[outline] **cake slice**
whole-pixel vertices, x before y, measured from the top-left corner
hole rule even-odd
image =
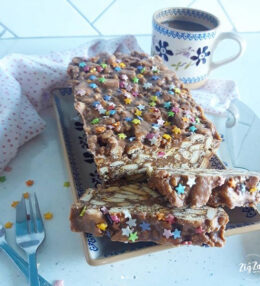
[[[99,175],[103,181],[111,182],[123,177],[137,176],[145,173],[146,168],[150,166],[162,166],[188,168],[207,167],[209,158],[215,153],[220,143],[221,139],[214,126],[205,116],[201,107],[194,101],[189,92],[176,77],[174,72],[165,67],[160,57],[150,57],[145,54],[134,52],[130,55],[120,54],[110,55],[104,54],[91,58],[74,58],[70,64],[68,70],[75,100],[75,107],[81,116],[87,138],[88,148],[93,155]]]
[[[72,205],[70,215],[71,227],[72,231],[92,233],[95,236],[109,236],[112,241],[118,241],[128,243],[133,243],[141,241],[152,241],[160,244],[181,245],[186,244],[215,246],[220,247],[225,243],[224,235],[225,227],[228,221],[228,216],[224,210],[220,208],[203,207],[195,209],[185,208],[172,208],[166,200],[161,195],[150,188],[144,183],[139,183],[122,186],[111,186],[107,188],[91,189],[87,189],[85,193],[78,202]]]
[[[150,176],[149,181],[149,186],[164,195],[173,207],[199,207],[207,205],[213,207],[217,207],[221,206],[230,208],[246,206],[253,206],[260,202],[260,187],[259,183],[260,177],[260,173],[237,170],[194,169],[187,170],[179,169],[155,169],[152,171],[148,171]]]

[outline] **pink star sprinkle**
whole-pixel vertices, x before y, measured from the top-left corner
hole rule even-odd
[[[148,133],[146,136],[146,137],[149,141],[151,139],[156,135],[154,133]]]
[[[128,76],[124,74],[122,74],[121,77],[122,80],[127,80],[128,78]]]
[[[97,66],[96,69],[98,72],[102,72],[103,70],[104,69],[100,66]]]
[[[64,280],[56,280],[53,285],[54,286],[64,286]]]
[[[132,92],[132,95],[135,97],[139,96],[138,95],[138,93],[136,92]]]
[[[179,108],[175,107],[173,107],[172,110],[173,112],[178,113],[179,112]]]
[[[131,91],[133,88],[130,84],[126,87],[127,91]]]
[[[88,66],[86,66],[82,69],[86,72],[88,72],[90,69],[90,67]]]
[[[111,219],[116,223],[119,223],[120,221],[120,220],[117,215],[111,215]]]
[[[79,96],[84,96],[85,94],[85,90],[81,89],[80,88],[77,92],[77,94],[81,95]]]
[[[196,228],[196,233],[198,233],[199,234],[204,232],[203,228],[202,227],[202,226]]]
[[[172,235],[171,230],[165,229],[164,228],[163,236],[165,236],[168,240]]]
[[[175,217],[171,214],[168,214],[165,220],[166,221],[171,224],[175,221]]]
[[[158,152],[158,156],[161,157],[163,157],[165,154],[165,152]]]
[[[163,120],[161,119],[163,118],[161,118],[157,120],[158,125],[162,126],[163,125],[165,121]]]
[[[123,82],[121,81],[119,85],[121,89],[122,88],[125,88],[126,86],[125,82]]]

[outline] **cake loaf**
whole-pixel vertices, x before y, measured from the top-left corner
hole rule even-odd
[[[176,77],[174,73],[164,66],[160,57],[150,57],[145,54],[134,52],[130,55],[120,54],[111,55],[103,54],[89,59],[83,58],[74,58],[67,69],[71,80],[75,102],[75,107],[82,117],[87,138],[88,147],[94,158],[98,172],[103,181],[109,182],[124,177],[144,173],[148,166],[162,166],[188,168],[207,167],[209,158],[215,153],[221,141],[220,137],[214,126],[205,116],[201,107],[194,101],[189,92]]]
[[[149,181],[149,186],[165,196],[172,206],[177,207],[183,207],[187,206],[194,207],[200,207],[206,205],[214,207],[224,206],[230,208],[246,206],[253,206],[260,202],[260,186],[259,182],[260,178],[260,173],[226,169],[227,170],[201,169],[192,169],[188,170],[178,169],[166,169],[156,169],[148,172],[150,176]]]
[[[111,186],[107,188],[91,189],[87,189],[86,192],[77,203],[73,204],[71,208],[70,218],[72,231],[92,233],[95,236],[109,236],[112,241],[118,241],[128,243],[133,243],[141,241],[152,241],[161,244],[179,245],[190,244],[203,246],[204,245],[222,247],[225,241],[224,236],[225,227],[228,221],[228,216],[223,209],[219,208],[203,207],[195,209],[185,208],[172,208],[163,196],[149,188],[146,183],[139,183],[122,186]]]

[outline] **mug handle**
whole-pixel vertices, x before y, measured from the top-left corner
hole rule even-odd
[[[212,49],[212,53],[214,52],[218,44],[223,40],[227,39],[231,39],[235,41],[239,44],[239,50],[237,54],[233,56],[227,58],[223,60],[217,62],[213,62],[213,60],[210,64],[210,71],[211,71],[219,67],[235,60],[243,54],[245,50],[246,46],[246,42],[242,37],[235,33],[231,32],[224,32],[226,33],[221,33],[216,40]]]

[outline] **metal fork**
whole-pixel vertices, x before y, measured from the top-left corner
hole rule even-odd
[[[16,241],[19,246],[25,251],[28,257],[29,263],[29,280],[31,286],[39,286],[38,274],[36,260],[36,252],[39,246],[43,241],[45,237],[45,232],[43,223],[36,194],[34,193],[35,204],[35,208],[36,216],[34,213],[31,200],[31,196],[29,196],[29,213],[28,213],[24,197],[22,199],[16,208]]]
[[[20,256],[18,254],[7,242],[5,238],[5,229],[0,223],[0,249],[2,249],[12,260],[26,277],[28,280],[29,278],[28,263]],[[41,286],[51,286],[51,284],[43,278],[43,277],[39,275],[39,279],[40,283]]]

